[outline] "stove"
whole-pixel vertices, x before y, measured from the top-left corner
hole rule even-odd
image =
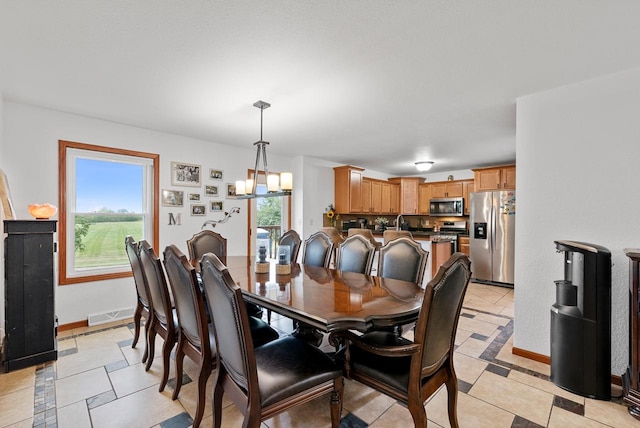
[[[458,243],[458,239],[459,235],[467,232],[467,221],[444,221],[437,234],[432,235],[431,239],[441,241],[448,240],[452,242],[452,252],[457,252],[459,247]]]

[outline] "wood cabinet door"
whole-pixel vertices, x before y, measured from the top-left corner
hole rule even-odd
[[[378,181],[371,181],[371,213],[378,214],[382,212],[382,183]]]
[[[446,182],[445,184],[445,188],[446,196],[444,196],[448,198],[459,197],[463,197],[463,183],[461,182],[455,181],[457,182]]]
[[[446,183],[444,182],[438,182],[436,183],[432,183],[431,186],[431,197],[434,198],[445,198],[446,196]]]
[[[470,194],[474,192],[474,182],[473,180],[463,181],[463,194],[464,214],[466,215],[470,215],[470,209],[471,205],[470,200]]]
[[[349,204],[349,213],[361,213],[363,209],[362,200],[362,171],[350,170],[350,180],[349,187],[350,185]]]
[[[372,212],[372,195],[371,191],[372,187],[372,181],[364,177],[361,184],[362,204],[362,213],[368,213]]]
[[[501,174],[503,189],[516,189],[516,167],[507,167],[502,169]]]
[[[475,190],[478,191],[495,190],[500,188],[501,178],[501,171],[498,167],[494,169],[478,170],[474,173],[475,181]]]
[[[398,214],[400,210],[400,186],[395,184],[391,184],[390,194],[391,196],[391,214]]]
[[[419,184],[419,203],[418,214],[429,215],[430,210],[431,188],[431,184]]]
[[[418,189],[419,183],[418,179],[406,179],[402,181],[401,198],[401,214],[417,214],[418,210]]]
[[[381,208],[379,213],[384,214],[391,213],[391,189],[392,185],[389,183],[381,183]]]

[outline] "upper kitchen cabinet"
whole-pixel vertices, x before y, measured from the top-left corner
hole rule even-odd
[[[364,169],[348,165],[334,168],[334,188],[335,208],[338,213],[362,213],[363,209],[362,186]]]
[[[470,210],[471,206],[470,201],[470,194],[475,191],[475,184],[474,180],[466,180],[462,181],[463,187],[464,209],[464,215],[470,215]]]
[[[382,212],[382,181],[364,177],[362,179],[361,191],[362,197],[362,213],[367,214],[374,214]]]
[[[418,214],[425,215],[429,215],[430,211],[430,207],[431,191],[432,185],[425,183],[419,185],[419,201]]]
[[[494,167],[478,169],[473,169],[475,182],[475,191],[499,190],[512,189],[516,189],[516,169],[515,165],[509,165],[507,166]]]
[[[381,182],[381,209],[376,213],[385,214],[399,214],[399,200],[400,190],[399,185],[387,182]]]
[[[425,179],[418,177],[400,177],[398,178],[390,178],[389,180],[391,183],[399,185],[400,195],[399,202],[400,200],[400,209],[398,214],[418,214],[418,203],[419,185]]]
[[[372,180],[367,178],[362,177],[361,188],[363,213],[367,213],[371,212],[372,208],[372,196],[371,192],[372,184]]]
[[[460,181],[446,181],[444,182],[436,182],[431,184],[431,198],[446,198],[463,197],[463,183]]]

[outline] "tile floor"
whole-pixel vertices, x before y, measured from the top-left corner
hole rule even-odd
[[[185,359],[185,369],[188,375],[178,400],[172,402],[173,379],[163,393],[157,392],[162,364],[159,358],[162,341],[157,339],[156,358],[150,371],[146,372],[140,362],[144,346],[140,344],[132,350],[133,326],[130,320],[111,324],[62,332],[58,337],[59,357],[56,362],[7,373],[0,373],[0,427],[146,427],[181,428],[190,426],[195,409],[195,384],[189,380],[194,377],[195,366]],[[640,422],[631,417],[618,398],[608,402],[585,398],[560,389],[549,381],[549,366],[511,354],[513,326],[513,290],[479,284],[471,284],[466,296],[456,338],[455,364],[460,386],[458,413],[461,427],[640,427]],[[342,427],[405,427],[413,425],[408,410],[392,399],[358,383],[346,380]],[[262,428],[330,426],[328,402],[323,397],[263,422]],[[448,427],[445,391],[444,387],[425,403],[430,427]],[[235,406],[225,399],[222,419],[224,427],[241,426],[242,418]],[[291,330],[291,321],[274,314],[272,324],[285,335]],[[212,426],[210,395],[202,426]]]

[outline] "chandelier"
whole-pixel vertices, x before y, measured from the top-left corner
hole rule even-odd
[[[266,147],[270,143],[263,140],[263,111],[271,106],[268,102],[258,101],[252,105],[260,109],[260,140],[254,143],[257,148],[256,160],[252,179],[236,181],[236,193],[237,199],[245,199],[287,196],[291,195],[292,187],[292,173],[288,172],[284,172],[280,174],[270,174],[268,169]],[[267,186],[267,193],[257,194],[258,178],[261,171],[266,178]],[[259,169],[260,162],[262,159],[262,170]]]

